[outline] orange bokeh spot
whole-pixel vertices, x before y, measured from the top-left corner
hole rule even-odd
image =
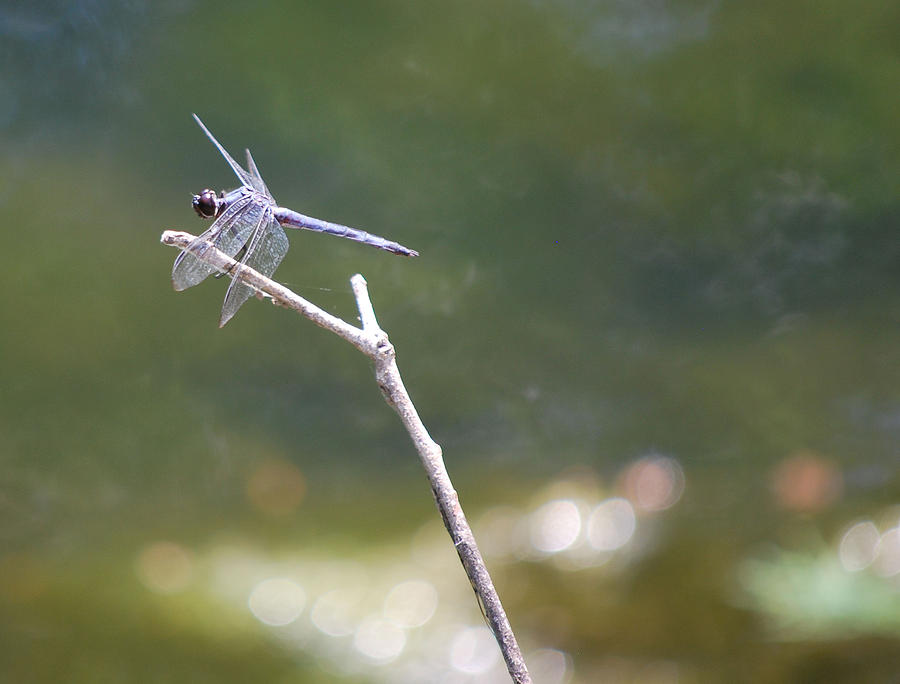
[[[843,490],[843,478],[836,466],[813,451],[807,450],[800,450],[795,452],[776,466],[772,475],[772,487],[776,502],[781,508],[798,512],[816,512],[826,508],[839,498]]]
[[[251,475],[247,484],[247,496],[251,504],[261,512],[274,516],[283,516],[292,513],[299,507],[305,495],[306,488],[305,479],[299,469],[289,462],[279,459],[265,459]]]

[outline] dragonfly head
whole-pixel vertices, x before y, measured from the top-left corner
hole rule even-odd
[[[219,213],[220,205],[220,198],[212,189],[203,189],[201,193],[192,197],[192,204],[195,211],[201,218],[209,219],[213,218]]]

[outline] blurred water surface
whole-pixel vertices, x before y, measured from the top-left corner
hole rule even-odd
[[[277,278],[336,315],[355,320],[349,275],[363,273],[412,395],[447,461],[538,682],[882,681],[899,666],[900,562],[898,272],[900,58],[897,3],[589,1],[215,3],[10,2],[0,8],[0,216],[7,236],[0,307],[0,680],[22,682],[189,681],[505,682],[502,665],[436,514],[414,453],[360,355],[288,312],[250,301],[223,331],[215,327],[226,283],[216,280],[176,295],[168,282],[174,252],[157,244],[163,229],[203,230],[188,201],[201,187],[233,188],[231,172],[189,117],[196,111],[235,157],[249,146],[277,201],[304,213],[366,229],[418,249],[422,257],[409,261],[327,236],[294,233]]]

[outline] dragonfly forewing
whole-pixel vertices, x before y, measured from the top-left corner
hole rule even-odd
[[[247,195],[234,202],[215,221],[210,228],[199,236],[188,248],[179,255],[174,264],[172,278],[174,289],[180,291],[198,284],[218,269],[194,256],[194,252],[202,253],[210,243],[229,256],[234,257],[238,254],[250,238],[253,230],[265,208],[264,204],[254,201],[253,196]]]
[[[252,180],[251,175],[244,170],[231,156],[217,140],[203,123],[197,115],[193,114],[192,116],[210,140],[223,156],[229,165],[238,177],[243,186],[254,187]]]

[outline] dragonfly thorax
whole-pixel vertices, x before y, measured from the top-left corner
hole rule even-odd
[[[203,189],[199,195],[193,195],[192,204],[195,211],[200,217],[208,219],[213,218],[219,213],[220,207],[220,197],[216,195],[215,191],[208,189]]]

